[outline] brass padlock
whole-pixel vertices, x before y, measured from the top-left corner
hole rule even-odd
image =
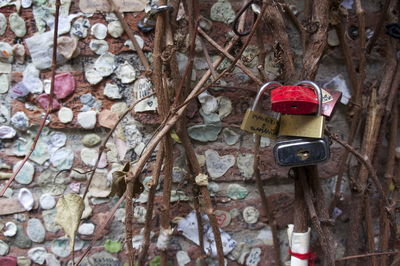
[[[253,105],[252,108],[247,110],[240,128],[245,131],[256,134],[262,136],[272,138],[276,138],[277,133],[279,125],[278,119],[272,117],[262,113],[256,111],[259,102],[262,98],[263,95],[266,91],[282,85],[274,80],[263,85],[258,92]]]
[[[321,138],[323,137],[325,122],[325,117],[321,115],[322,101],[322,92],[318,85],[313,82],[309,81],[302,81],[298,83],[297,82],[296,86],[305,86],[313,88],[316,92],[318,99],[319,104],[318,109],[317,115],[286,115],[282,114],[280,118],[279,136],[293,136],[298,137],[317,138]]]

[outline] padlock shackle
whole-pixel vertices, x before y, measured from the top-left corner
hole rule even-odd
[[[315,92],[317,96],[318,100],[318,108],[317,115],[320,116],[321,116],[322,110],[322,91],[320,87],[315,83],[311,81],[303,80],[305,81],[301,81],[295,84],[297,86],[304,86],[311,87]]]
[[[260,100],[266,91],[273,88],[278,87],[283,85],[278,82],[274,81],[270,81],[270,82],[265,83],[259,90],[257,94],[251,110],[254,111],[256,111],[257,106]]]

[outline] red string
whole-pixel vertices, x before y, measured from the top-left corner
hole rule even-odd
[[[311,252],[305,253],[304,254],[292,252],[291,248],[290,250],[289,248],[289,253],[290,255],[295,257],[301,260],[308,260],[308,265],[311,266],[315,266],[315,262],[316,254],[315,252]]]

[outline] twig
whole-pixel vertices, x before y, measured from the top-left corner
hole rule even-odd
[[[391,2],[393,2],[393,0],[386,0],[383,7],[379,17],[379,19],[373,31],[373,35],[369,41],[367,47],[366,52],[369,54],[372,50],[372,49],[376,42],[378,38],[381,33],[383,26],[383,22],[385,21],[387,13],[389,7]]]
[[[145,67],[146,75],[150,75],[151,73],[151,69],[147,59],[139,45],[133,33],[133,32],[129,26],[126,22],[122,14],[117,8],[114,2],[114,0],[108,0],[108,2],[112,8],[122,26],[124,30],[127,34],[133,45],[144,67]]]
[[[55,182],[55,181],[59,175],[66,172],[70,173],[72,171],[76,172],[82,175],[85,175],[91,172],[92,172],[92,170],[84,171],[86,172],[81,172],[75,169],[64,169],[59,171],[58,171],[56,175],[53,178],[53,182]]]
[[[199,17],[198,4],[196,0],[186,1],[184,6],[188,14],[189,28],[189,34],[190,45],[188,49],[189,51],[189,57],[185,73],[191,73],[193,68],[193,64],[195,53],[195,41],[197,37],[198,17]],[[205,258],[203,224],[200,208],[199,196],[200,190],[195,181],[195,172],[189,161],[188,164],[191,173],[189,176],[189,181],[191,185],[193,196],[193,203],[196,215],[197,225],[197,233],[199,241],[200,254],[199,258],[201,266],[206,265],[204,258]],[[186,97],[191,86],[191,76],[188,74],[181,79],[177,88],[179,88],[176,92],[175,103],[179,103]],[[187,118],[183,115],[176,125],[176,131],[181,140],[184,148],[187,147],[191,148],[191,143],[189,138],[187,135]],[[176,82],[178,78],[176,75],[172,77],[173,82]],[[212,63],[210,61],[210,72],[214,68]],[[179,87],[181,84],[185,86],[183,91],[183,87]],[[191,159],[187,156],[187,160]],[[175,66],[171,66],[172,69]],[[177,93],[181,91],[181,93]],[[186,150],[185,153],[187,155]]]
[[[206,33],[199,27],[197,28],[198,32],[213,46],[226,57],[230,60],[234,61],[235,59],[234,57],[227,52],[220,46]],[[237,61],[237,66],[254,81],[259,85],[261,85],[265,82],[262,81],[254,75],[254,73],[244,65],[240,60]]]
[[[285,2],[287,1],[281,0],[282,1],[282,5],[286,14],[287,14],[290,19],[297,29],[299,31],[301,40],[303,45],[303,48],[305,48],[306,44],[305,45],[306,39],[305,41],[306,36],[306,32],[303,26],[300,22],[297,17],[292,10],[289,5]]]
[[[274,47],[280,56],[279,57],[280,62],[283,67],[282,72],[283,80],[288,83],[292,83],[298,79],[297,72],[294,63],[294,58],[292,49],[290,44],[289,37],[286,31],[286,26],[283,18],[281,13],[279,12],[279,8],[275,2],[271,1],[266,1],[268,2],[264,4],[267,6],[266,10],[266,14],[265,18],[267,27],[269,27],[275,39],[276,39]]]
[[[390,193],[390,188],[393,184],[394,180],[393,180],[395,165],[395,151],[397,142],[397,138],[399,121],[399,114],[397,106],[397,102],[395,99],[392,115],[392,120],[390,130],[390,137],[388,145],[388,153],[385,174],[384,176],[385,180],[385,188],[386,193]],[[381,204],[380,217],[380,250],[385,250],[389,247],[390,227],[389,220],[386,214],[384,206],[384,202],[382,200]],[[382,257],[380,261],[380,265],[388,265],[387,257]]]
[[[355,156],[363,165],[366,168],[374,183],[377,188],[378,193],[380,194],[381,198],[385,205],[384,209],[388,218],[393,225],[393,229],[396,235],[397,235],[397,231],[396,222],[393,212],[393,208],[395,205],[390,204],[390,203],[387,197],[387,193],[384,190],[374,169],[370,161],[366,158],[360,153],[353,148],[353,147],[346,143],[337,136],[327,131],[325,131],[326,134],[345,148]]]
[[[304,52],[302,71],[300,77],[304,80],[314,80],[318,69],[319,64],[327,44],[327,33],[329,22],[329,16],[330,0],[318,1],[318,4],[311,5],[312,9],[311,20],[317,23],[318,27],[316,31],[310,35],[309,39]],[[320,218],[320,219],[329,220],[329,215],[325,203],[322,187],[319,180],[318,169],[316,165],[311,165],[304,168],[305,172],[309,179],[310,186],[316,197],[316,211]],[[322,246],[324,253],[324,265],[334,265],[335,253],[334,254],[335,244],[331,228],[326,224],[321,225],[323,234],[320,240],[322,244],[324,237],[326,240]],[[297,186],[301,186],[301,183],[295,183],[295,191]]]
[[[346,20],[342,17],[344,17],[344,14],[340,14],[339,17],[342,18],[340,24],[335,25],[335,29],[340,42],[340,46],[345,62],[347,72],[349,76],[350,81],[352,90],[354,92],[356,92],[358,88],[358,82],[357,75],[355,69],[354,63],[352,59],[352,57],[349,46],[346,40],[345,32],[346,24]],[[360,104],[359,99],[354,96],[353,97],[353,102],[358,102],[356,103]],[[352,95],[356,95],[355,93]]]
[[[102,142],[101,146],[99,149],[99,154],[96,162],[95,165],[92,170],[89,171],[92,173],[87,183],[83,198],[84,200],[87,193],[88,191],[95,172],[97,168],[98,163],[100,159],[102,151],[106,150],[105,149],[105,146],[112,134],[115,130],[118,125],[128,113],[130,113],[137,104],[145,99],[155,95],[155,93],[152,93],[138,100],[132,104],[118,120]],[[101,224],[99,227],[100,229],[96,232],[100,232],[99,235],[95,234],[94,241],[80,258],[76,264],[74,265],[78,265],[87,254],[97,239],[101,237],[101,233],[107,225],[108,222],[110,221],[116,210],[122,203],[125,198],[126,192],[120,199],[111,212],[103,226]]]
[[[320,221],[329,221],[329,216],[328,209],[325,202],[325,199],[318,172],[318,167],[314,165],[306,166],[305,169],[310,187],[314,195],[315,199],[315,209]],[[334,265],[335,255],[335,248],[336,246],[334,237],[331,228],[331,223],[325,222],[321,224],[321,228],[324,235],[320,235],[320,241],[323,252],[325,256],[324,257],[323,265]]]
[[[260,147],[261,135],[255,135],[254,156],[253,169],[257,187],[260,195],[261,201],[262,206],[267,217],[269,225],[271,229],[273,240],[275,265],[280,266],[282,264],[280,256],[281,251],[280,247],[279,234],[277,225],[276,220],[273,213],[272,213],[268,199],[264,190],[259,167],[260,157]],[[266,50],[264,45],[263,38],[262,29],[258,27],[256,34],[257,40],[257,44],[260,52],[257,57],[259,68],[259,73],[263,80],[268,80],[264,70],[263,66],[265,61],[266,55]],[[260,105],[258,105],[258,109],[260,109]]]
[[[199,245],[201,254],[200,258],[202,265],[206,265],[205,264],[203,256],[205,255],[204,250],[203,228],[203,224],[202,217],[200,211],[200,207],[199,198],[200,190],[199,186],[195,183],[195,177],[197,176],[196,172],[200,173],[200,165],[198,168],[196,164],[197,158],[195,154],[192,150],[191,142],[187,134],[185,124],[186,126],[186,118],[183,117],[177,124],[177,133],[180,139],[185,150],[186,155],[190,172],[190,182],[192,185],[193,199],[194,203],[194,207],[196,214],[196,219],[198,224],[197,233],[198,231]],[[196,162],[191,160],[196,159]]]
[[[398,254],[400,253],[400,251],[388,251],[386,252],[368,253],[366,254],[356,255],[344,257],[336,259],[336,261],[341,261],[352,260],[366,257],[375,256],[388,256]]]
[[[380,131],[378,137],[377,143],[382,143],[382,142],[386,135],[387,125],[389,118],[392,114],[393,107],[395,99],[397,98],[396,96],[400,88],[400,64],[398,64],[397,67],[396,74],[394,75],[394,79],[388,96],[386,101],[386,99],[381,99],[386,102],[384,116],[381,124]],[[376,159],[374,162],[374,167],[377,167],[378,160]],[[375,148],[378,149],[379,145]]]
[[[152,223],[151,223],[153,215],[154,201],[157,187],[159,182],[159,178],[164,157],[164,150],[162,145],[158,150],[155,164],[153,170],[152,175],[152,179],[149,190],[148,194],[148,198],[146,210],[145,223],[143,235],[143,245],[142,245],[138,260],[138,265],[144,265],[150,243],[150,237],[151,227]]]
[[[374,182],[381,197],[384,201],[386,198],[386,203],[388,207],[390,204],[387,200],[387,195],[383,188],[375,171],[370,160],[362,155],[361,153],[357,151],[350,145],[341,139],[336,135],[329,132],[330,131],[325,131],[326,134],[342,146],[351,153],[358,159],[360,163],[362,163],[367,170],[369,175],[371,175],[373,182]]]
[[[361,167],[352,190],[352,204],[351,221],[350,225],[351,227],[349,237],[347,240],[347,245],[346,254],[352,255],[357,253],[361,243],[360,238],[360,227],[363,203],[365,190],[367,186],[368,174],[368,169],[361,164]],[[378,134],[384,112],[384,108],[378,104],[376,89],[373,89],[370,101],[370,105],[366,123],[361,152],[364,156],[363,157],[373,158]],[[390,39],[387,43],[388,46],[386,58],[387,63],[385,69],[385,73],[379,88],[379,102],[385,102],[389,93],[396,68],[397,63],[393,44]],[[379,181],[373,177],[373,180],[378,187],[378,191],[384,192],[378,185]],[[354,266],[357,262],[351,262]]]
[[[367,244],[368,252],[370,253],[375,251],[374,235],[373,226],[373,222],[370,201],[369,191],[368,190],[365,194],[365,225]],[[370,260],[370,265],[373,266],[377,266],[377,258],[371,255]]]
[[[173,150],[172,140],[170,135],[166,135],[163,141],[164,151],[165,149],[164,167],[163,192],[161,214],[161,221],[160,230],[170,230],[170,208],[171,210],[170,203],[172,183],[173,158],[172,152]],[[160,266],[167,266],[167,249],[161,251],[161,261]]]
[[[397,254],[394,259],[391,265],[389,266],[395,266],[399,265],[400,261],[400,254]]]
[[[259,73],[259,75],[262,81],[267,81],[268,79],[267,73],[266,73],[264,68],[267,52],[267,50],[264,44],[264,36],[263,31],[261,27],[259,27],[258,29],[257,27],[256,36],[257,44],[259,51],[257,58],[257,69]]]
[[[195,153],[187,132],[184,117],[179,123],[177,128],[177,132],[179,136],[186,153],[187,160],[189,164],[189,168],[191,172],[192,180],[191,180],[194,186],[194,189],[199,189],[203,199],[205,211],[209,219],[211,227],[213,232],[217,250],[218,258],[218,262],[220,266],[224,266],[224,256],[221,238],[219,229],[217,221],[215,216],[214,211],[208,189],[206,186],[198,186],[195,181],[196,176],[201,173],[201,168],[199,164]],[[200,212],[196,210],[196,214],[198,223],[198,229],[199,239],[203,240],[202,224],[202,220],[200,214]],[[202,254],[204,251],[204,244],[200,241],[200,245],[202,249]],[[199,207],[195,205],[195,210]],[[193,195],[196,197],[197,192]]]
[[[170,25],[168,28],[167,18],[168,14],[162,13],[157,16],[153,53],[153,67],[154,67],[152,79],[156,92],[158,103],[158,111],[161,118],[166,120],[170,109],[169,98],[167,86],[163,84],[162,73],[162,62],[161,58],[162,48],[164,41],[167,41],[167,45],[173,45],[168,42],[168,34],[172,35]],[[172,180],[173,157],[172,152],[173,148],[172,144],[172,140],[169,134],[166,134],[163,138],[162,142],[164,153],[164,169],[163,192],[161,215],[161,225],[160,234],[164,231],[168,231],[170,228],[170,203]],[[159,251],[161,256],[160,265],[163,266],[167,266],[167,249],[163,249]],[[160,0],[159,5],[166,5],[168,1],[164,0]],[[163,38],[166,31],[167,38]]]
[[[91,174],[87,182],[85,190],[83,196],[84,200],[88,192],[94,175],[100,160],[102,154],[106,148],[106,145],[108,141],[119,124],[123,119],[126,115],[130,113],[138,103],[146,99],[155,95],[155,93],[152,93],[136,101],[122,114],[103,140],[102,143],[99,148],[99,151],[97,159],[91,171]]]
[[[135,180],[132,182],[126,183],[125,210],[126,215],[125,220],[125,240],[128,252],[128,260],[129,266],[134,266],[135,252],[132,245],[133,233],[133,207],[134,209],[133,203],[133,199],[132,199],[135,189]],[[128,175],[131,175],[131,172],[129,172]],[[134,178],[138,178],[140,177],[136,177]]]
[[[203,51],[203,53],[206,59],[206,61],[213,77],[215,79],[217,77],[217,73],[211,61],[211,59],[207,48],[202,38],[199,38],[200,43]]]
[[[103,237],[105,228],[106,228],[114,216],[115,213],[121,204],[124,202],[126,193],[124,193],[124,194],[118,201],[114,206],[105,220],[97,228],[94,236],[90,243],[90,244],[78,260],[78,261],[73,265],[78,266],[80,263],[95,245],[97,240]]]
[[[185,84],[186,80],[185,77],[187,77],[191,76],[195,50],[194,51],[196,37],[197,35],[197,31],[195,31],[193,36],[191,36],[189,47],[189,58],[187,63],[185,69],[183,76],[184,78],[181,79],[177,88],[175,91],[175,98],[173,103],[172,106],[176,106],[180,100],[180,98],[184,89]],[[199,82],[200,84],[204,84],[208,79],[211,73],[211,69],[204,74],[202,78]],[[224,59],[221,57],[215,63],[217,67],[222,61]],[[226,49],[230,49],[234,46],[231,42],[231,47],[230,47]]]
[[[354,63],[353,62],[348,44],[345,37],[345,21],[343,18],[341,24],[335,26],[336,31],[339,38],[340,42],[341,49],[344,57],[347,71],[348,72],[352,90],[357,93],[359,80],[355,71]],[[361,122],[361,111],[362,99],[361,94],[355,93],[352,100],[354,107],[352,111],[352,119],[348,137],[347,142],[351,145],[353,142],[360,124]],[[338,176],[336,181],[334,197],[330,205],[330,213],[333,213],[333,210],[336,206],[340,198],[341,194],[341,189],[343,177],[347,160],[349,155],[348,150],[345,150],[341,156],[338,168]]]
[[[361,0],[355,0],[356,13],[358,21],[359,35],[359,39],[360,45],[358,50],[357,48],[359,60],[358,75],[358,86],[356,92],[356,99],[362,98],[361,97],[363,91],[363,87],[365,79],[365,62],[366,60],[365,55],[366,37],[366,33],[365,29],[366,27],[365,16],[365,12],[361,4]]]
[[[318,216],[314,206],[312,192],[310,187],[308,183],[307,177],[304,172],[304,168],[299,168],[300,170],[300,174],[299,179],[301,183],[304,195],[304,200],[305,200],[309,215],[312,223],[319,236],[319,242],[325,254],[326,252],[330,253],[333,251],[326,250],[330,247],[327,245],[328,241],[329,240],[325,238],[325,235],[322,229],[321,224],[320,218]],[[327,253],[326,256],[328,256]]]
[[[280,255],[281,251],[280,247],[279,234],[277,226],[276,220],[272,212],[266,195],[263,186],[261,178],[259,166],[260,156],[260,142],[261,136],[256,135],[255,139],[254,154],[254,162],[253,164],[254,174],[258,191],[260,195],[262,206],[267,217],[269,225],[271,229],[272,233],[274,248],[274,253],[275,265],[279,266],[282,265]]]
[[[307,46],[311,32],[305,27],[309,27],[309,25],[313,23],[312,18],[312,8],[314,4],[314,0],[304,0],[303,18],[301,22],[302,22],[303,28],[305,29],[304,34],[303,48],[305,49]]]
[[[19,165],[16,170],[0,192],[0,197],[2,197],[22,168],[28,160],[34,151],[43,129],[50,114],[53,110],[54,88],[54,84],[56,72],[57,64],[57,59],[58,37],[59,13],[61,2],[60,4],[60,0],[56,0],[56,10],[54,20],[55,20],[54,24],[53,45],[52,59],[51,80],[51,84],[49,97],[49,101],[46,112],[43,118],[37,133],[35,137],[28,153],[23,160]]]
[[[307,206],[305,201],[304,192],[302,188],[302,184],[301,179],[306,178],[304,171],[304,168],[300,167],[296,167],[298,168],[293,168],[295,183],[295,188],[294,211],[294,228],[293,232],[303,233],[308,231],[308,223]]]
[[[329,12],[330,0],[321,0],[316,4],[312,5],[312,21],[318,22],[318,30],[310,36],[307,46],[304,52],[302,73],[301,74],[302,79],[310,80],[314,80],[318,69],[319,62],[322,56],[324,51],[327,44],[327,32],[329,24]]]

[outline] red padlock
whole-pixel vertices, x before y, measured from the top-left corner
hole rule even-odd
[[[285,114],[291,114],[296,115],[316,113],[318,109],[319,104],[317,95],[314,89],[302,86],[281,86],[271,90],[271,108],[273,111]]]

